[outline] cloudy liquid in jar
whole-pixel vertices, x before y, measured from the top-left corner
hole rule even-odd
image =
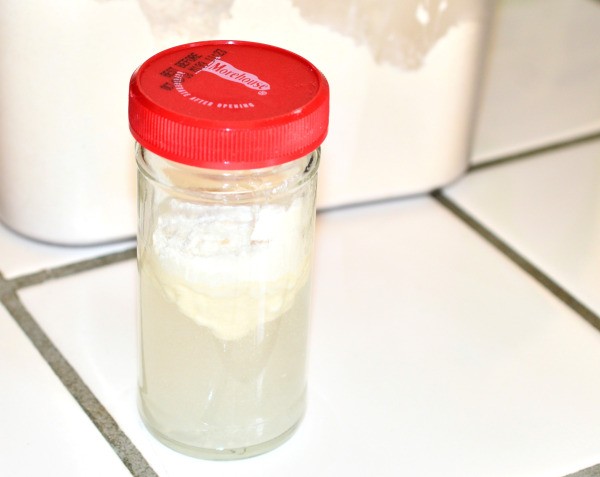
[[[308,304],[308,286],[304,286],[297,295],[293,305],[283,316],[260,326],[242,338],[230,341],[217,338],[207,327],[199,326],[183,314],[168,300],[142,268],[142,306],[145,310],[141,325],[142,367],[140,390],[140,406],[146,423],[158,437],[185,452],[195,454],[212,449],[251,454],[246,448],[266,443],[293,429],[302,417],[305,407],[305,356],[307,328],[306,311]]]

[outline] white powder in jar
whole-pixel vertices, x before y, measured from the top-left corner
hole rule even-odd
[[[303,206],[304,197],[298,197],[288,206],[275,204],[257,205],[205,205],[183,202],[173,198],[165,200],[160,206],[148,256],[142,257],[141,264],[158,283],[168,299],[175,304],[182,313],[200,325],[209,328],[220,340],[238,340],[256,327],[279,317],[292,306],[298,292],[308,280],[311,245],[302,234],[308,218],[301,215],[310,213],[310,209]]]

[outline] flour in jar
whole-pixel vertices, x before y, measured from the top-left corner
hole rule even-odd
[[[142,259],[141,267],[156,281],[168,300],[177,306],[178,310],[199,325],[209,328],[217,338],[224,340],[239,340],[258,326],[278,318],[291,308],[298,292],[306,283],[308,276],[311,244],[304,243],[303,228],[306,221],[301,215],[307,213],[301,196],[288,204],[238,205],[204,205],[181,201],[175,198],[165,199],[160,207],[149,251]]]

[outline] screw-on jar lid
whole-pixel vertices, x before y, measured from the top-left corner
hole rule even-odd
[[[307,155],[321,144],[327,133],[329,109],[329,89],[325,77],[307,60],[289,51],[264,44],[236,41],[212,41],[187,44],[163,51],[150,58],[135,71],[130,82],[129,105],[129,120],[131,133],[143,147],[167,159],[198,167],[217,169],[253,169],[281,164]]]

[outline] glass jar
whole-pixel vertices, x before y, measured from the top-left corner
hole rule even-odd
[[[247,457],[270,450],[286,440],[298,425],[305,411],[309,282],[314,233],[316,185],[321,143],[327,132],[329,91],[326,80],[314,66],[293,53],[270,46],[245,42],[201,42],[173,48],[152,57],[133,74],[130,91],[130,126],[137,143],[139,215],[138,256],[140,283],[140,334],[139,410],[147,427],[161,442],[183,453],[205,458],[228,459]]]

